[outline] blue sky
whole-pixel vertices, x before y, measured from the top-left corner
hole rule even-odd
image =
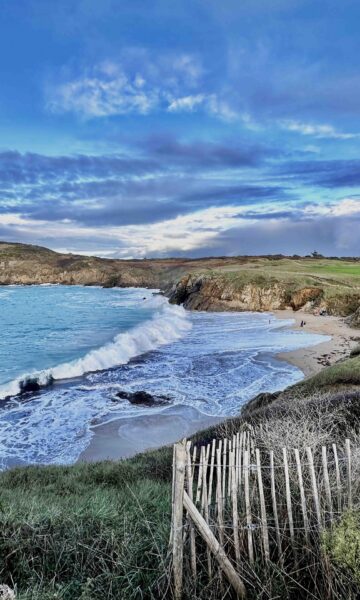
[[[328,255],[360,255],[360,191],[360,72],[358,66],[360,4],[353,1],[257,0],[159,0],[152,2],[141,0],[4,0],[0,5],[0,239],[40,244],[58,250],[114,257],[201,256],[275,253],[306,254],[315,249]]]

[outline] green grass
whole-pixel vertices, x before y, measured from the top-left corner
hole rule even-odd
[[[74,599],[107,598],[158,598],[157,583],[166,570],[164,563],[166,559],[170,519],[170,500],[171,452],[166,450],[152,453],[150,460],[140,457],[132,461],[58,467],[16,469],[1,475],[0,514],[0,582],[16,587],[23,597],[37,600],[48,598]]]
[[[332,388],[333,392],[336,388],[340,388],[343,386],[360,386],[360,355],[355,356],[344,360],[324,369],[317,374],[310,378],[302,381],[288,389],[288,393],[292,393],[293,389],[303,394],[308,394],[328,388]]]
[[[168,576],[170,567],[168,549],[171,507],[172,448],[162,448],[125,461],[75,465],[70,467],[31,467],[14,469],[0,474],[0,582],[16,588],[19,600],[99,600],[171,599]],[[334,392],[334,398],[338,398],[337,390],[352,389],[360,384],[360,355],[325,369],[314,377],[298,384],[276,397],[263,414],[257,406],[253,416],[248,411],[247,418],[272,418],[274,427],[281,425],[284,406],[295,407],[296,398],[303,400],[322,390]],[[221,425],[199,433],[194,437],[197,442],[207,443],[214,437],[228,436],[239,427],[240,418],[234,418]],[[272,597],[296,599],[300,589],[294,585],[291,595],[289,590],[293,582],[285,580],[280,584],[283,576],[278,573],[273,579],[279,587]],[[260,570],[251,585],[249,598],[270,597],[267,593],[262,596],[264,586],[268,585],[267,575]],[[218,590],[204,588],[203,594],[195,598],[218,598]],[[355,408],[353,418],[358,423],[355,410],[356,398],[350,399],[342,419]],[[331,410],[338,411],[339,403],[339,398],[333,403],[326,401],[326,414]],[[316,394],[308,406],[322,406]],[[303,405],[298,409],[308,415],[310,411]],[[195,599],[192,591],[187,599]],[[282,408],[276,413],[277,403]],[[279,444],[284,442],[279,434]]]

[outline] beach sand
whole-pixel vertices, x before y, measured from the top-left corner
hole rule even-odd
[[[171,444],[180,439],[225,420],[225,418],[217,418],[204,415],[194,408],[184,405],[170,406],[160,412],[131,418],[117,419],[107,423],[93,426],[92,430],[94,435],[89,445],[79,458],[79,462],[93,462],[109,459],[114,460],[131,457],[138,453],[148,450]],[[348,354],[360,338],[360,333],[348,327],[341,318],[329,316],[317,316],[299,311],[285,310],[273,312],[278,319],[291,319],[295,320],[294,327],[307,332],[331,336],[331,340],[312,347],[303,348],[295,351],[278,354],[277,357],[300,368],[307,377],[319,372],[324,366],[330,365]],[[306,322],[304,329],[299,326],[302,320]]]
[[[313,375],[320,371],[323,367],[332,365],[340,359],[348,356],[350,352],[360,341],[360,331],[351,328],[346,324],[342,318],[333,316],[319,316],[301,311],[296,312],[290,310],[274,311],[275,316],[280,319],[295,319],[294,328],[305,332],[331,336],[331,340],[322,343],[315,346],[304,348],[297,350],[278,354],[277,357],[300,368],[306,377]],[[305,321],[306,325],[302,328],[300,327],[301,321]]]
[[[79,457],[79,461],[92,462],[101,460],[127,458],[144,451],[173,443],[184,437],[188,437],[198,431],[217,424],[225,419],[203,415],[195,408],[183,405],[174,405],[154,414],[149,414],[131,418],[119,419],[93,427],[94,435],[88,447]]]

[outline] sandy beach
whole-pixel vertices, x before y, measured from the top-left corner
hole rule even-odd
[[[116,419],[108,423],[93,426],[92,430],[94,435],[88,447],[79,457],[79,461],[92,462],[109,459],[114,460],[131,457],[138,453],[165,445],[171,444],[183,437],[187,437],[198,431],[219,423],[226,419],[206,416],[194,408],[183,405],[175,405],[156,413],[130,418]],[[278,358],[294,365],[301,369],[306,377],[310,376],[320,371],[324,366],[328,366],[347,355],[360,337],[360,333],[346,325],[342,318],[329,316],[317,316],[300,311],[285,310],[273,312],[278,319],[293,319],[295,322],[293,327],[307,332],[331,336],[331,339],[315,346],[303,348],[295,351],[278,354]],[[305,328],[300,328],[301,320],[306,322]]]
[[[204,415],[194,408],[182,405],[175,405],[167,408],[159,413],[145,415],[133,418],[117,419],[108,423],[99,425],[93,428],[94,435],[89,446],[79,457],[79,461],[92,462],[110,459],[128,458],[138,453],[165,445],[171,444],[183,437],[187,437],[202,429],[215,425],[225,419]]]
[[[320,371],[323,367],[328,366],[336,362],[343,357],[348,356],[351,349],[359,343],[360,339],[360,332],[355,329],[351,328],[345,323],[343,318],[332,316],[321,316],[315,315],[302,311],[295,312],[290,310],[274,311],[275,316],[280,319],[294,319],[295,323],[293,328],[311,333],[331,336],[331,340],[322,343],[315,346],[278,354],[277,357],[298,367],[304,373],[305,377],[311,376]],[[301,328],[301,321],[305,321],[305,327]]]

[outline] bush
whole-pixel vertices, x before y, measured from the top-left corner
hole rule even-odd
[[[358,585],[360,585],[360,513],[356,511],[348,511],[343,516],[338,524],[336,524],[332,530],[323,534],[323,547],[325,552],[329,555],[330,559],[336,563],[339,567],[350,571]]]

